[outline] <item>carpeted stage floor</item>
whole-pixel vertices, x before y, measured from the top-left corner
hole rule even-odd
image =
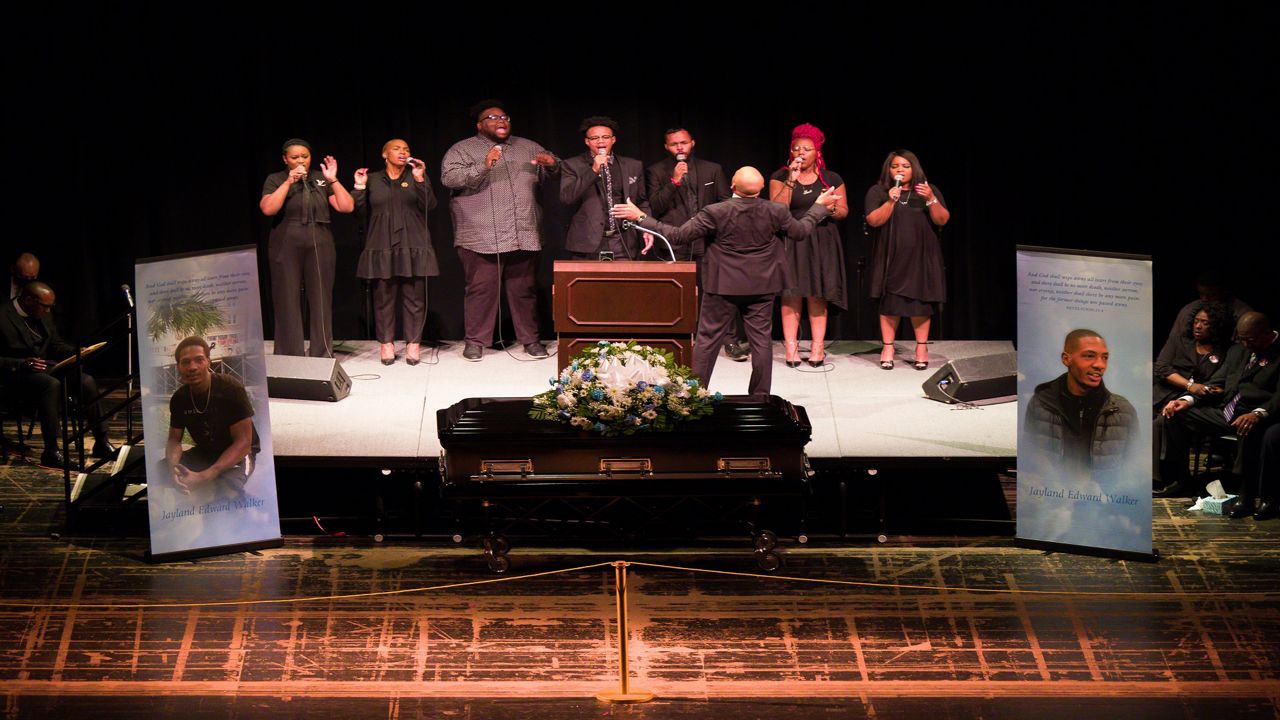
[[[773,393],[805,408],[813,426],[813,438],[806,451],[811,458],[1011,458],[1016,455],[1016,403],[961,407],[926,400],[920,385],[948,360],[1011,351],[1009,342],[975,341],[945,341],[932,344],[930,371],[916,371],[908,365],[915,345],[899,343],[896,369],[886,372],[878,367],[878,346],[858,355],[850,352],[869,348],[869,344],[837,343],[828,350],[826,367],[789,369],[782,364],[782,345],[776,342]],[[548,379],[557,373],[555,357],[535,361],[517,347],[509,353],[489,349],[480,363],[464,361],[461,343],[424,350],[424,364],[411,368],[400,359],[390,367],[379,363],[376,342],[354,341],[341,344],[337,357],[354,382],[350,397],[336,403],[274,399],[270,404],[275,453],[285,465],[292,458],[436,459],[440,451],[434,413],[466,397],[528,396],[546,389]],[[751,365],[720,357],[710,388],[729,394],[745,394]]]

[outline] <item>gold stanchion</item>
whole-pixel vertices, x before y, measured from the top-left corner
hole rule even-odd
[[[609,702],[636,703],[651,701],[654,697],[653,693],[634,690],[629,687],[628,641],[629,629],[627,617],[627,579],[626,568],[630,563],[623,561],[614,561],[616,592],[620,687],[617,692],[603,692],[595,695],[598,700]]]

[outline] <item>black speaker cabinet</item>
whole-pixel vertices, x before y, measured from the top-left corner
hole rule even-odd
[[[927,397],[946,403],[958,403],[991,404],[1016,400],[1017,390],[1017,368],[1015,352],[1003,353],[951,360],[925,381],[922,387]]]
[[[273,355],[267,355],[268,395],[273,398],[283,398],[335,402],[349,395],[351,387],[351,379],[335,359]]]

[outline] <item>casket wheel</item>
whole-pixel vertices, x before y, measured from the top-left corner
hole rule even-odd
[[[486,560],[489,569],[496,574],[501,574],[506,572],[510,566],[510,561],[508,557],[504,555],[499,554],[497,555],[487,555]]]
[[[757,565],[762,571],[771,572],[778,570],[782,565],[782,560],[780,556],[774,552],[761,550],[756,552],[756,559]]]
[[[754,545],[758,550],[767,551],[771,550],[777,546],[777,537],[775,533],[769,530],[763,530],[754,537]]]

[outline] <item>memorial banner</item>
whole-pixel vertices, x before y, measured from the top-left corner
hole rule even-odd
[[[1021,544],[1051,544],[1119,554],[1152,555],[1151,488],[1152,276],[1150,258],[1019,246],[1017,254],[1018,397],[1019,403],[1017,537]]]
[[[279,545],[281,541],[272,449],[256,250],[252,246],[205,253],[138,260],[136,266],[139,360],[147,470],[147,490],[152,560],[168,560]]]

